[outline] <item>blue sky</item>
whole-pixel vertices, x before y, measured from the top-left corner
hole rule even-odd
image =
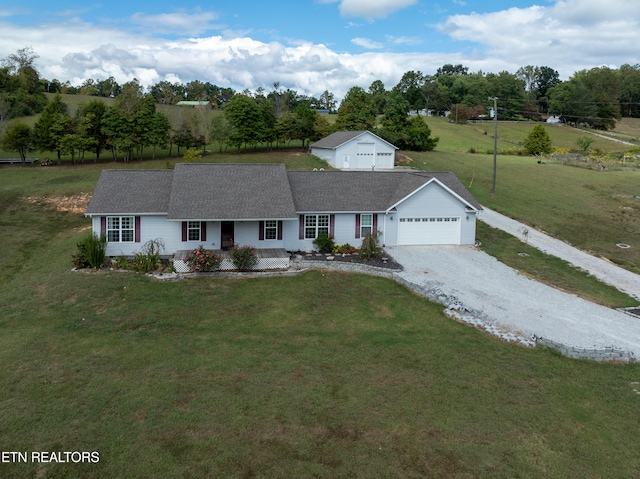
[[[197,79],[240,90],[261,87],[270,90],[274,82],[305,94],[318,96],[327,89],[340,98],[354,84],[366,88],[377,78],[388,88],[393,87],[408,69],[432,74],[445,63],[463,64],[473,72],[514,72],[526,65],[551,66],[565,79],[578,70],[605,65],[616,68],[625,63],[640,64],[640,11],[635,0],[434,0],[291,0],[272,2],[250,0],[214,1],[179,6],[166,0],[112,1],[106,3],[71,0],[62,3],[27,0],[23,3],[0,7],[0,59],[28,45],[40,56],[37,64],[43,77],[79,85],[87,78],[102,79],[112,76],[121,84],[135,77],[146,86],[164,80],[184,83]]]

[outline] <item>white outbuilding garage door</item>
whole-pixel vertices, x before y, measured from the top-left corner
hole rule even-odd
[[[398,231],[398,245],[405,245],[442,244],[459,244],[460,240],[460,234],[461,222],[459,217],[427,217],[417,218],[399,218]]]

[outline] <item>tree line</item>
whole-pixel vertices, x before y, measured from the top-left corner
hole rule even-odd
[[[130,160],[141,156],[144,148],[179,148],[202,147],[209,142],[216,143],[220,151],[230,147],[278,146],[298,139],[303,146],[336,130],[372,130],[401,149],[426,151],[434,148],[438,140],[432,137],[422,115],[448,115],[450,120],[461,123],[497,114],[501,120],[540,120],[553,113],[567,122],[608,130],[623,116],[640,117],[640,65],[624,65],[618,69],[602,67],[577,72],[568,81],[560,81],[558,72],[549,67],[525,66],[514,73],[472,73],[463,65],[443,65],[431,76],[418,71],[407,71],[390,90],[378,79],[367,88],[353,86],[341,101],[336,122],[332,126],[317,110],[336,111],[337,103],[333,94],[325,89],[319,99],[302,95],[275,82],[271,92],[261,88],[236,92],[232,89],[195,81],[183,85],[161,82],[145,90],[136,79],[121,85],[112,78],[103,81],[87,80],[78,88],[41,78],[35,66],[36,54],[29,48],[24,48],[2,60],[0,68],[0,135],[8,119],[42,112],[41,116],[32,129],[23,124],[8,129],[1,138],[5,149],[26,153],[33,149],[69,155],[73,161],[84,158],[85,151],[94,152],[97,161],[104,150],[110,152],[114,160]],[[175,124],[155,109],[157,104],[172,105],[183,100],[211,102],[212,107],[224,111],[210,120],[192,115]],[[111,107],[96,98],[83,105],[72,118],[59,94],[47,103],[45,92],[114,98]],[[492,103],[488,98],[497,98],[497,112],[488,111]]]

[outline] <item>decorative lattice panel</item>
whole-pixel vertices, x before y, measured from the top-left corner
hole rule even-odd
[[[254,271],[283,270],[287,270],[290,266],[290,260],[289,255],[284,249],[256,249],[256,255],[258,260],[256,265],[250,270]],[[185,260],[190,251],[177,251],[174,257],[173,264],[174,268],[177,273],[189,273],[190,269]],[[219,271],[237,271],[227,251],[215,251],[222,258]]]

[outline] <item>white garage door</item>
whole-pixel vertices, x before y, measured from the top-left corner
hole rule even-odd
[[[442,244],[459,244],[460,238],[460,234],[461,222],[459,217],[427,217],[417,218],[399,218],[398,233],[398,245],[405,245]]]

